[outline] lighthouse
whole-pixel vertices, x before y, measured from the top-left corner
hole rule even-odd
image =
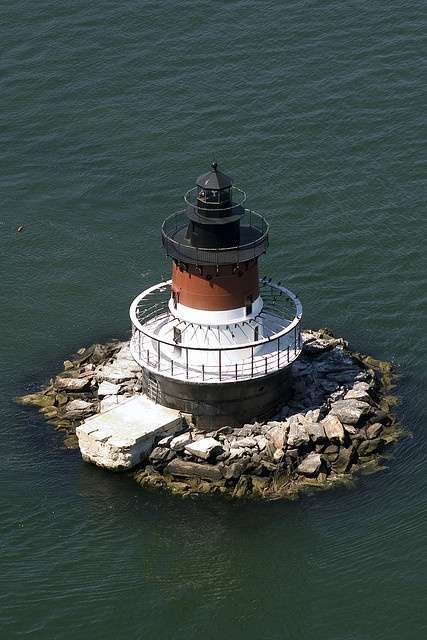
[[[238,426],[246,422],[270,417],[285,403],[290,391],[292,365],[301,352],[301,334],[302,306],[297,296],[279,282],[260,276],[258,261],[268,249],[269,226],[264,216],[246,207],[246,193],[234,185],[230,177],[220,170],[214,161],[210,171],[197,179],[196,186],[185,193],[185,208],[170,215],[162,225],[162,243],[167,256],[172,259],[171,279],[155,284],[138,295],[131,304],[130,311],[132,334],[130,345],[132,356],[142,368],[144,393],[157,403],[190,414],[197,427],[207,430],[226,425]]]

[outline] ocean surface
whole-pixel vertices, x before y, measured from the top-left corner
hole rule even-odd
[[[426,3],[421,0],[356,1],[204,0],[4,1],[0,5],[0,332],[0,488],[0,638],[176,640],[230,638],[234,640],[419,640],[427,636],[426,367],[427,262],[426,257]],[[15,405],[14,398],[43,384],[72,352],[90,343],[129,335],[128,307],[132,298],[170,270],[160,245],[160,222],[182,206],[182,195],[214,159],[248,194],[248,206],[265,214],[271,223],[271,245],[260,270],[285,282],[303,301],[306,327],[328,326],[357,349],[394,362],[398,374],[399,418],[412,434],[395,446],[383,472],[359,478],[352,488],[337,489],[293,502],[235,502],[214,498],[183,499],[142,489],[127,476],[110,474],[82,462],[78,451],[65,449],[60,436],[33,410]]]

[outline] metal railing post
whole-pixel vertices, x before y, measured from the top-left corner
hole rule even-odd
[[[236,381],[238,377],[238,366],[236,362],[235,364],[235,377]]]
[[[157,358],[158,360],[157,365],[157,369],[160,370],[160,359],[161,355],[160,346],[160,341],[157,341]]]
[[[265,374],[267,374],[268,367],[267,364],[267,356],[265,356]]]
[[[219,379],[221,382],[222,378],[222,369],[221,371],[222,365],[221,354],[221,350],[218,350],[219,368]]]
[[[253,378],[254,372],[254,348],[252,345],[251,350],[251,378]]]
[[[188,349],[186,346],[185,350],[186,356],[186,377],[188,380]]]
[[[206,365],[202,364],[202,379],[204,382],[205,378],[205,366]]]
[[[277,340],[277,367],[279,370],[280,366],[280,335]]]

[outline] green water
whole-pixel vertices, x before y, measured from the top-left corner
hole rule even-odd
[[[68,639],[145,638],[181,640],[191,638],[342,640],[419,639],[426,636],[426,378],[425,320],[427,292],[425,192],[425,1],[189,1],[2,1],[0,7],[0,173],[2,204],[0,216],[0,362],[1,499],[0,638]],[[237,503],[211,498],[186,499],[145,491],[125,476],[109,474],[81,462],[78,452],[65,450],[60,437],[34,412],[15,405],[12,397],[36,388],[80,345],[128,335],[128,304],[136,294],[168,272],[169,266],[162,256],[159,233],[162,218],[182,206],[181,196],[214,157],[249,195],[248,205],[269,217],[272,243],[261,270],[284,281],[303,300],[306,326],[329,326],[356,348],[394,362],[398,370],[399,418],[414,434],[396,446],[384,472],[359,479],[353,489],[339,489],[291,503]]]

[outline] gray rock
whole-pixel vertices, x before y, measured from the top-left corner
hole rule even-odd
[[[223,450],[223,451],[215,456],[215,461],[218,462],[222,462],[228,460],[230,455],[229,451],[225,450]]]
[[[263,451],[268,444],[268,441],[266,437],[262,435],[256,435],[255,438],[258,447],[260,451]]]
[[[125,382],[136,378],[136,374],[140,371],[140,367],[134,360],[118,359],[111,364],[100,367],[96,373],[96,378],[100,381],[107,381],[116,384]]]
[[[259,423],[255,422],[252,424],[246,424],[242,427],[234,430],[235,434],[239,437],[251,437],[255,435],[260,433],[261,426]]]
[[[192,436],[190,432],[186,432],[172,438],[169,444],[170,448],[175,451],[179,451],[184,449],[186,445],[192,442]]]
[[[236,479],[240,477],[245,471],[247,467],[247,462],[239,461],[228,465],[224,465],[222,469],[222,476],[226,479]]]
[[[339,451],[339,447],[336,445],[331,444],[325,448],[323,452],[323,456],[329,460],[330,462],[334,462],[338,457]]]
[[[353,387],[354,390],[363,390],[367,392],[369,392],[373,385],[373,381],[371,380],[370,382],[364,381],[357,382]]]
[[[370,406],[368,403],[357,400],[347,399],[349,400],[341,400],[336,402],[332,405],[330,413],[338,418],[343,423],[354,425],[358,424],[362,416],[369,412]]]
[[[344,398],[346,392],[345,389],[339,389],[331,393],[330,392],[328,397],[331,404],[339,400],[345,399]]]
[[[319,423],[323,426],[327,438],[331,441],[342,443],[344,442],[345,434],[343,426],[341,422],[337,416],[330,413]]]
[[[164,473],[184,477],[196,477],[214,482],[221,480],[222,476],[221,469],[217,466],[207,464],[203,464],[190,461],[186,461],[179,458],[176,458],[167,464],[164,470]]]
[[[357,434],[358,433],[358,429],[352,425],[344,424],[343,426],[345,431],[351,436],[353,436]]]
[[[308,355],[316,355],[332,348],[333,344],[329,341],[318,338],[316,339],[312,339],[303,343],[303,354]]]
[[[110,395],[116,395],[120,392],[121,386],[121,385],[112,383],[107,381],[104,381],[99,385],[98,390],[98,397],[102,397]]]
[[[351,466],[355,453],[353,446],[347,448],[341,447],[339,451],[336,460],[332,464],[332,469],[337,473],[344,473],[348,472]]]
[[[260,454],[256,453],[253,453],[251,457],[251,463],[256,465],[260,463],[262,459]]]
[[[74,411],[85,412],[90,411],[94,408],[94,403],[90,402],[80,399],[76,399],[71,401],[66,405],[66,410],[69,411]]]
[[[149,456],[149,460],[158,462],[160,461],[164,462],[168,462],[174,458],[175,453],[168,448],[158,446],[158,447],[154,448],[152,452],[151,452]]]
[[[324,428],[322,424],[317,422],[313,422],[310,420],[305,421],[305,428],[311,439],[315,444],[320,443],[325,441],[326,437]]]
[[[230,460],[234,460],[242,457],[245,451],[244,448],[240,447],[231,447],[229,453],[229,458]]]
[[[285,455],[285,453],[283,449],[279,448],[280,449],[276,449],[273,455],[273,458],[274,462],[278,463],[282,461]]]
[[[375,439],[379,437],[383,430],[383,426],[382,424],[377,422],[366,427],[366,434],[368,439]]]
[[[359,456],[364,457],[371,455],[377,452],[382,446],[385,442],[380,438],[374,438],[376,439],[366,440],[359,444],[358,451]]]
[[[301,445],[310,441],[310,437],[304,425],[293,421],[290,425],[287,442],[289,447],[297,447]]]
[[[371,399],[368,393],[364,390],[363,390],[355,388],[351,389],[345,394],[344,399],[348,400],[349,399],[353,399],[358,400],[369,403]]]
[[[322,464],[322,459],[321,455],[317,453],[312,452],[304,458],[298,466],[297,469],[298,474],[303,475],[310,477],[316,477],[320,471]]]
[[[74,391],[79,391],[83,390],[89,386],[90,382],[90,378],[88,377],[79,378],[65,377],[57,376],[55,380],[55,388],[59,390]]]
[[[203,438],[185,445],[185,451],[190,454],[194,456],[205,460],[215,453],[220,453],[223,449],[221,443],[217,440],[211,437],[206,437],[208,438]]]
[[[256,437],[251,437],[247,436],[247,437],[238,438],[235,442],[236,445],[240,447],[247,448],[245,447],[252,448],[257,446],[257,442],[255,438]]]
[[[286,442],[286,434],[287,430],[285,426],[279,423],[279,425],[272,428],[268,431],[268,436],[271,441],[276,449],[283,449]]]
[[[263,459],[261,464],[262,464],[263,469],[264,469],[269,472],[273,472],[276,471],[277,467],[277,464],[274,463]]]
[[[314,410],[310,410],[305,414],[306,419],[312,422],[319,422],[320,418],[320,410],[319,408]]]

